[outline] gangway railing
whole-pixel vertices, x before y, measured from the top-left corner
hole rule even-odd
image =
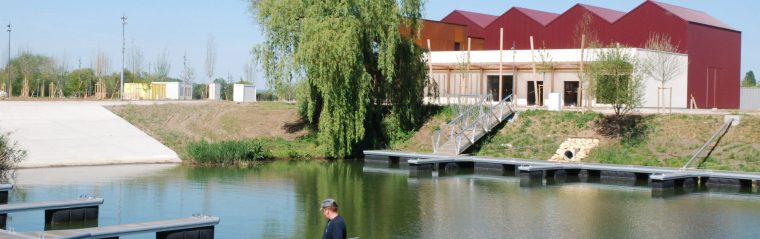
[[[717,139],[719,135],[723,135],[728,132],[729,127],[733,124],[734,120],[735,119],[726,119],[726,120],[722,126],[718,128],[712,136],[706,141],[704,145],[699,148],[694,154],[681,169],[683,169],[692,168],[692,164],[696,159],[701,158],[700,156],[708,147],[710,145]],[[713,148],[715,147],[714,145]]]
[[[502,121],[514,112],[510,103],[512,95],[511,94],[494,104],[492,100],[492,95],[488,94],[480,97],[476,104],[471,104],[464,110],[462,105],[457,105],[460,113],[440,129],[435,132],[432,137],[433,152],[439,154],[459,154],[465,150]]]

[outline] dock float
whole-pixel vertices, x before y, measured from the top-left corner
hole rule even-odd
[[[13,185],[11,184],[0,184],[0,204],[6,204],[8,203],[8,199],[9,191],[13,189]]]
[[[388,165],[395,168],[408,168],[410,177],[429,177],[433,175],[433,171],[437,171],[439,176],[452,175],[453,171],[470,169],[477,174],[487,174],[503,176],[516,176],[520,177],[521,186],[528,187],[543,186],[546,179],[547,185],[565,182],[608,182],[614,184],[629,186],[642,186],[641,182],[651,187],[653,196],[666,196],[671,195],[675,192],[692,192],[696,187],[723,192],[751,192],[754,187],[760,186],[760,173],[754,173],[727,171],[715,171],[711,170],[642,166],[587,163],[565,163],[526,159],[482,157],[465,155],[451,156],[410,152],[403,152],[384,150],[366,150],[365,155],[365,162],[369,162],[374,165]]]
[[[5,230],[7,221],[7,214],[16,212],[25,211],[44,210],[45,214],[44,221],[46,225],[67,224],[78,222],[95,221],[98,219],[99,206],[103,204],[104,200],[100,198],[85,197],[80,199],[56,201],[19,203],[5,204],[0,205],[0,228]]]
[[[193,216],[193,217],[159,221],[127,224],[89,228],[79,229],[16,233],[0,230],[0,237],[12,239],[37,239],[41,238],[52,239],[113,239],[134,234],[155,232],[156,239],[192,238],[197,239],[214,239],[214,228],[220,221],[219,217],[205,216]]]

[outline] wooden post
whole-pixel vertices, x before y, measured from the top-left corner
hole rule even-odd
[[[500,28],[500,35],[499,56],[499,82],[498,97],[498,101],[501,101],[504,97],[502,93],[503,91],[503,28]]]
[[[658,87],[657,100],[657,111],[658,115],[660,113],[661,103],[660,101],[663,89],[662,84]]]
[[[532,69],[534,81],[534,86],[533,86],[535,98],[535,105],[539,107],[539,101],[538,88],[537,84],[538,82],[538,78],[536,68],[534,50],[534,45],[533,36],[530,36],[531,55],[532,57]]]
[[[668,87],[669,90],[669,94],[668,92],[670,100],[669,101],[669,113],[672,113],[672,87]]]
[[[585,72],[584,66],[585,58],[585,35],[584,33],[581,37],[581,55],[579,73],[579,85],[577,99],[578,106],[583,109],[584,104],[582,103],[583,99],[583,91]]]
[[[513,105],[515,105],[518,97],[518,87],[517,70],[516,59],[515,61],[516,53],[516,45],[514,41],[513,42],[512,51],[513,55],[512,57],[513,83],[513,95],[511,101]]]
[[[435,80],[433,76],[432,54],[432,50],[431,46],[430,39],[427,39],[428,55],[428,57],[429,77],[431,85]],[[437,91],[433,93],[433,95],[436,99],[437,103],[440,104],[440,99],[438,96],[438,89],[437,84],[433,84],[436,86],[433,90]]]
[[[470,88],[472,79],[471,78],[470,68],[471,62],[471,39],[472,38],[468,37],[467,41],[468,46],[467,47],[467,63],[466,76],[467,74],[465,89],[466,94],[471,94],[471,90]]]
[[[484,92],[483,87],[484,83],[486,80],[484,69],[482,66],[480,69],[480,78],[478,84],[479,94],[485,95]]]
[[[452,80],[451,79],[451,70],[449,67],[447,74],[447,82],[448,82],[446,87],[447,89],[447,105],[450,105],[450,101],[451,85]]]

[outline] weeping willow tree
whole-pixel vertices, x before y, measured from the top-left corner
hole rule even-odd
[[[391,125],[397,130],[408,131],[417,125],[423,110],[423,91],[428,82],[423,57],[424,50],[415,45],[414,40],[418,37],[423,0],[326,0],[322,1],[302,0],[251,0],[250,9],[261,26],[265,41],[251,51],[261,66],[268,85],[281,99],[296,94],[300,113],[318,132],[318,142],[327,155],[334,157],[357,155],[363,146],[375,147],[384,138],[383,127]]]

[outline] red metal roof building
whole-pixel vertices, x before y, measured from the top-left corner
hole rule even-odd
[[[485,50],[498,50],[500,41],[500,28],[504,31],[503,48],[530,49],[529,36],[533,36],[537,48],[558,49],[567,49],[580,48],[580,37],[576,29],[586,14],[591,16],[590,28],[598,41],[603,44],[619,43],[632,47],[642,48],[651,35],[655,33],[666,34],[679,46],[679,53],[688,54],[688,96],[694,98],[699,108],[739,108],[741,32],[703,12],[654,1],[646,1],[627,13],[583,4],[577,4],[561,14],[557,14],[524,8],[514,7],[498,16],[455,10],[440,21],[467,26],[467,35],[472,38],[483,39]]]

